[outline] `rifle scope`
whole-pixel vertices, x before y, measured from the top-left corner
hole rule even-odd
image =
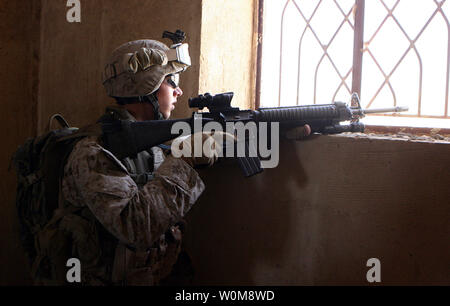
[[[205,93],[204,95],[200,95],[197,97],[189,99],[189,108],[199,108],[200,110],[206,107],[210,110],[219,109],[230,108],[232,99],[234,94],[233,92],[229,92],[225,93],[219,94],[213,96],[209,93]]]

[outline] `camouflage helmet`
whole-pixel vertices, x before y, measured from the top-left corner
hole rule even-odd
[[[163,43],[153,40],[137,40],[123,44],[114,50],[107,63],[102,74],[102,81],[108,95],[112,97],[126,98],[127,97],[138,97],[147,96],[155,92],[160,86],[166,76],[180,73],[190,66],[190,60],[187,44],[174,44],[169,48]]]

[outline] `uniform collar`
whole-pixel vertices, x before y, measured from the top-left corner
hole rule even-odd
[[[137,121],[135,117],[123,106],[119,105],[112,105],[107,107],[106,108],[105,113],[108,114],[117,116],[119,120],[126,120],[130,121],[135,122]]]

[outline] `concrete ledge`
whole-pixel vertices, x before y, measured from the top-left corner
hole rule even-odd
[[[450,144],[450,137],[446,137],[439,134],[427,135],[422,135],[420,136],[409,133],[384,134],[371,133],[343,133],[341,134],[333,135],[333,137],[348,137],[358,139],[364,138],[365,139],[393,140],[397,140],[411,142],[422,142],[433,143]]]

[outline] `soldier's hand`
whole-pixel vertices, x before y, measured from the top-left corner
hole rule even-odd
[[[296,127],[287,131],[286,134],[286,138],[292,140],[300,140],[304,139],[310,135],[311,133],[311,128],[310,126],[306,124],[306,125],[298,127]]]
[[[223,149],[223,142],[235,141],[235,137],[229,133],[219,132],[201,132],[196,134],[176,138],[172,144],[172,155],[175,157],[180,157],[192,166],[212,166],[218,159]]]

